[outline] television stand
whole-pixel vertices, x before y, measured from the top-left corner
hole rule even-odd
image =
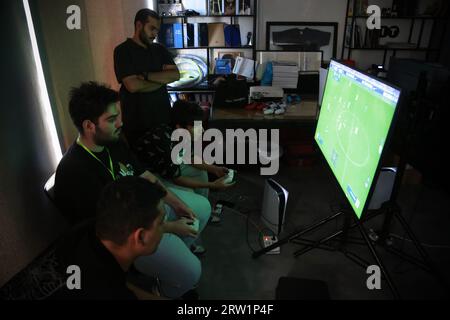
[[[396,217],[414,244],[422,259],[420,260],[396,249],[392,246],[387,246],[385,238],[381,237],[376,243],[384,248],[391,253],[395,254],[402,259],[414,264],[433,275],[446,289],[450,294],[450,287],[447,282],[447,280],[435,266],[419,241],[410,228],[403,216],[401,215],[400,208],[394,203],[387,202],[382,209],[375,212],[369,212],[362,218],[358,220],[353,213],[347,210],[342,210],[319,221],[299,231],[293,233],[281,239],[276,243],[263,249],[253,253],[252,257],[256,259],[267,252],[272,250],[287,243],[293,243],[305,246],[303,248],[294,252],[294,257],[298,257],[316,248],[332,251],[341,251],[348,258],[365,269],[371,264],[360,257],[346,250],[347,243],[353,243],[366,245],[375,261],[380,268],[383,278],[387,283],[395,299],[400,299],[400,294],[382,260],[379,256],[372,241],[363,226],[365,222],[384,213],[386,218],[391,220]],[[340,217],[344,215],[344,223],[342,228],[334,233],[315,241],[308,240],[301,237],[311,232]],[[362,237],[363,242],[356,242],[349,238],[348,234],[350,230],[357,227]],[[337,247],[332,247],[326,243],[337,239],[339,243]]]

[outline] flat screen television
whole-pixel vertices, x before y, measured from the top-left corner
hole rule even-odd
[[[392,125],[397,112],[397,107],[400,96],[400,89],[396,88],[368,75],[333,60],[330,64],[322,101],[321,109],[315,134],[315,139],[328,164],[355,213],[359,219],[370,201],[370,196],[376,183],[381,158],[390,134]]]

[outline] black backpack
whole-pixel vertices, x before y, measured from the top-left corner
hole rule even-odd
[[[236,108],[240,108],[248,104],[248,100],[249,88],[246,79],[237,79],[235,75],[229,75],[224,81],[220,81],[217,86],[216,89],[214,101],[214,106],[219,107]]]

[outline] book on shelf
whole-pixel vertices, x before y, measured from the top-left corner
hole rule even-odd
[[[239,56],[236,59],[235,65],[232,72],[235,74],[243,76],[247,78],[253,78],[254,76],[255,69],[256,63],[254,60],[244,58]]]
[[[362,46],[362,41],[361,28],[359,25],[355,24],[355,27],[353,33],[354,39],[353,44],[355,48],[361,48]]]
[[[224,23],[209,23],[208,25],[207,23],[208,31],[208,45],[211,47],[225,47],[225,46]]]
[[[194,47],[199,47],[200,45],[200,36],[199,27],[199,23],[193,23],[194,35]]]
[[[379,39],[380,41],[381,30],[376,29],[370,30],[366,28],[365,33],[364,44],[364,48],[379,48],[380,46]]]
[[[179,23],[176,23],[172,24],[161,24],[160,31],[158,36],[159,42],[163,43],[167,48],[183,48],[183,24]]]
[[[218,74],[224,75],[228,75],[231,74],[232,68],[232,66],[231,59],[216,59],[215,73]]]
[[[199,39],[198,37],[199,46],[203,47],[207,47],[209,45],[209,41],[208,24],[206,23],[199,23],[198,26],[198,31]]]
[[[184,23],[183,26],[183,30],[184,38],[183,40],[184,48],[189,48],[206,47],[209,45],[208,36],[208,23]],[[172,48],[174,46],[169,46]]]
[[[224,26],[224,30],[225,46],[230,47],[239,47],[242,45],[241,41],[241,37],[240,28],[239,24],[230,24]]]
[[[346,26],[345,41],[345,46],[348,47],[352,47],[353,45],[351,37],[352,27],[352,23],[348,23]]]
[[[186,48],[191,47],[195,47],[195,25],[191,23],[185,23],[184,25],[183,23],[184,43],[184,47]]]

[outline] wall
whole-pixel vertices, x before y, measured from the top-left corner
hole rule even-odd
[[[32,9],[33,19],[35,20],[36,30],[48,88],[50,94],[55,116],[55,121],[58,123],[60,130],[61,143],[65,149],[72,143],[77,133],[75,128],[72,124],[68,110],[68,95],[70,88],[77,85],[82,81],[91,80],[95,79],[89,36],[87,29],[86,8],[84,4],[84,0],[35,0]],[[66,24],[67,17],[66,10],[69,5],[78,5],[81,9],[81,31],[71,31],[67,29]]]
[[[115,78],[113,66],[113,51],[115,47],[133,34],[134,30],[133,22],[135,13],[141,8],[146,7],[149,2],[144,0],[34,0],[33,15],[36,21],[36,27],[39,38],[39,44],[46,74],[46,78],[55,112],[55,118],[60,129],[60,137],[64,151],[72,144],[77,135],[76,129],[72,124],[68,110],[69,99],[68,94],[71,87],[77,86],[82,82],[92,80],[109,84],[114,88],[118,90],[118,84]],[[71,5],[78,5],[81,10],[81,30],[69,30],[66,26],[66,21],[69,16],[66,12],[67,7]]]
[[[0,12],[0,34],[3,42],[8,44],[8,50],[2,50],[1,68],[2,72],[0,119],[0,264],[0,287],[47,247],[66,227],[63,219],[49,203],[43,192],[43,185],[55,169],[56,163],[51,151],[41,111],[38,82],[31,43],[22,2],[17,0],[3,0]]]
[[[94,69],[94,77],[96,80],[110,84],[114,89],[120,88],[115,76],[113,67],[114,63],[113,58],[113,52],[115,47],[129,37],[132,37],[134,32],[134,19],[135,15],[138,10],[147,6],[147,2],[143,0],[85,0],[88,27],[87,32],[89,36],[91,52]]]
[[[269,0],[258,0],[258,49],[264,50],[266,41],[266,22],[271,21],[278,21],[309,22],[313,21],[322,22],[338,22],[337,58],[341,59],[341,54],[344,30],[347,0],[281,0],[277,1]],[[372,63],[382,63],[383,59],[383,51],[354,51],[352,54],[352,59],[356,60],[358,68],[367,69]],[[398,57],[408,57],[421,59],[425,59],[425,53],[404,51],[397,54]],[[407,34],[409,31],[409,21],[396,21],[400,26],[402,39],[407,40]],[[382,7],[390,7],[393,0],[370,0],[369,4],[376,4]],[[426,43],[431,31],[431,24],[427,23],[424,30],[423,41],[422,43]],[[423,12],[426,7],[433,0],[419,0],[419,11]],[[419,27],[417,26],[413,35],[413,41],[418,35]],[[390,21],[382,21],[382,24],[390,25]],[[360,23],[366,23],[362,19]]]
[[[117,90],[119,86],[115,78],[113,67],[113,53],[114,47],[132,35],[134,30],[133,24],[134,16],[138,9],[148,6],[155,7],[155,0],[35,0],[36,8],[35,14],[39,21],[38,29],[41,36],[40,45],[46,68],[46,76],[56,117],[60,130],[61,141],[64,149],[72,143],[77,133],[71,122],[67,109],[68,103],[68,93],[71,87],[76,86],[83,81],[94,80],[107,83]],[[309,21],[338,22],[337,58],[341,58],[342,38],[343,39],[347,0],[258,0],[257,23],[258,32],[257,41],[257,49],[265,49],[266,27],[266,21]],[[72,4],[80,5],[82,13],[82,30],[70,31],[65,26],[67,17],[66,8]],[[361,68],[367,68],[372,63],[381,63],[383,58],[383,51],[355,51],[353,57]],[[242,18],[240,22],[242,26],[243,40],[247,30],[251,30],[251,19]],[[398,56],[404,56],[424,58],[424,54],[419,53],[399,52]],[[373,0],[381,4],[390,2],[393,0]],[[246,55],[250,54],[249,50],[244,50]],[[227,21],[227,17],[221,20]]]
[[[49,202],[43,191],[43,186],[54,171],[57,164],[52,157],[44,123],[40,110],[39,90],[30,37],[29,36],[22,0],[4,0],[0,11],[1,37],[8,46],[8,50],[3,50],[1,62],[5,81],[0,86],[2,99],[0,111],[0,232],[0,287],[48,247],[67,227],[65,221]],[[59,130],[61,143],[65,149],[72,143],[77,133],[71,122],[68,112],[68,94],[71,87],[79,85],[83,81],[95,80],[108,83],[117,88],[113,70],[113,48],[127,37],[132,36],[134,16],[137,10],[148,5],[146,0],[30,0],[30,4],[47,85],[56,123]],[[78,5],[81,9],[81,30],[71,31],[66,28],[67,15],[66,10],[69,5]]]

